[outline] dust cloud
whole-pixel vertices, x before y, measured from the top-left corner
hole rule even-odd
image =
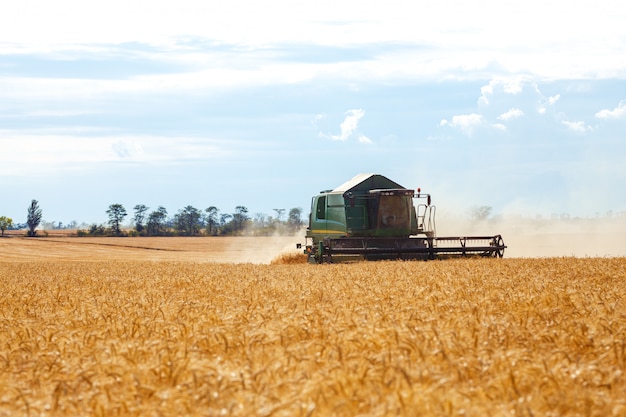
[[[519,216],[502,216],[492,219],[481,221],[476,221],[458,216],[445,216],[437,218],[437,236],[501,235],[507,247],[504,254],[505,258],[532,257],[615,257],[626,256],[626,216],[620,215],[615,217],[548,219],[540,217],[531,218]]]
[[[579,257],[626,257],[626,215],[612,217],[551,219],[510,215],[497,217],[482,221],[475,221],[466,216],[447,214],[436,218],[437,236],[486,236],[501,235],[507,247],[504,254],[505,258]],[[220,255],[220,262],[267,264],[284,255],[303,253],[301,249],[296,249],[296,243],[305,243],[305,230],[292,236],[278,235],[267,237],[242,237],[230,240],[228,248]]]
[[[222,254],[221,262],[238,263],[268,264],[277,258],[284,255],[302,253],[302,249],[296,249],[297,243],[305,244],[304,232],[291,236],[280,235],[270,236],[252,237],[248,236],[235,238],[231,239],[229,244]]]
[[[471,220],[467,217],[447,214],[436,218],[437,236],[486,236],[501,235],[507,247],[504,254],[505,258],[579,257],[626,257],[626,215],[612,217],[549,219],[538,217],[533,218],[513,215],[503,216],[482,221]],[[242,263],[246,262],[267,264],[283,255],[303,253],[301,249],[296,249],[296,244],[305,242],[304,231],[293,236],[284,236],[278,235],[259,239],[249,238],[255,246],[245,247],[239,239],[234,239],[233,244],[241,245],[238,249],[234,247],[230,248],[231,262]]]

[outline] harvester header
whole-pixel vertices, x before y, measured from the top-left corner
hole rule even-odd
[[[305,249],[311,263],[333,262],[360,259],[432,259],[446,257],[475,255],[479,256],[502,257],[506,247],[500,235],[486,236],[464,236],[436,237],[435,219],[436,207],[431,204],[431,196],[421,192],[421,188],[408,189],[381,175],[375,174],[360,174],[332,190],[326,190],[313,197],[306,236],[307,241]]]

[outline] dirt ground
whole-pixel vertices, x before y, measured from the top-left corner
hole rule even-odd
[[[304,239],[297,237],[50,237],[28,238],[14,235],[0,240],[0,256],[2,260],[23,261],[35,260],[92,261],[123,260],[170,261],[222,263],[254,263],[259,264],[268,263],[282,254],[300,252],[296,247],[296,243],[304,243]]]

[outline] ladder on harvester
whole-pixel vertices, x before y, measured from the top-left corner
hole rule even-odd
[[[436,207],[431,205],[421,204],[416,206],[416,213],[418,230],[418,234],[423,234],[430,238],[436,237],[435,217]]]

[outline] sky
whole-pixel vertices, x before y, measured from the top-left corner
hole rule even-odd
[[[438,1],[325,1],[131,1],[26,0],[4,4],[0,20],[0,214],[23,224],[32,198],[39,202],[45,222],[106,222],[110,204],[123,204],[131,218],[134,205],[164,206],[171,216],[189,204],[201,210],[213,205],[228,214],[245,205],[251,215],[299,207],[308,215],[311,197],[321,190],[334,188],[360,173],[380,173],[406,187],[428,192],[439,209],[466,212],[475,206],[491,206],[494,214],[595,216],[626,211],[626,54],[626,7],[621,1]]]

